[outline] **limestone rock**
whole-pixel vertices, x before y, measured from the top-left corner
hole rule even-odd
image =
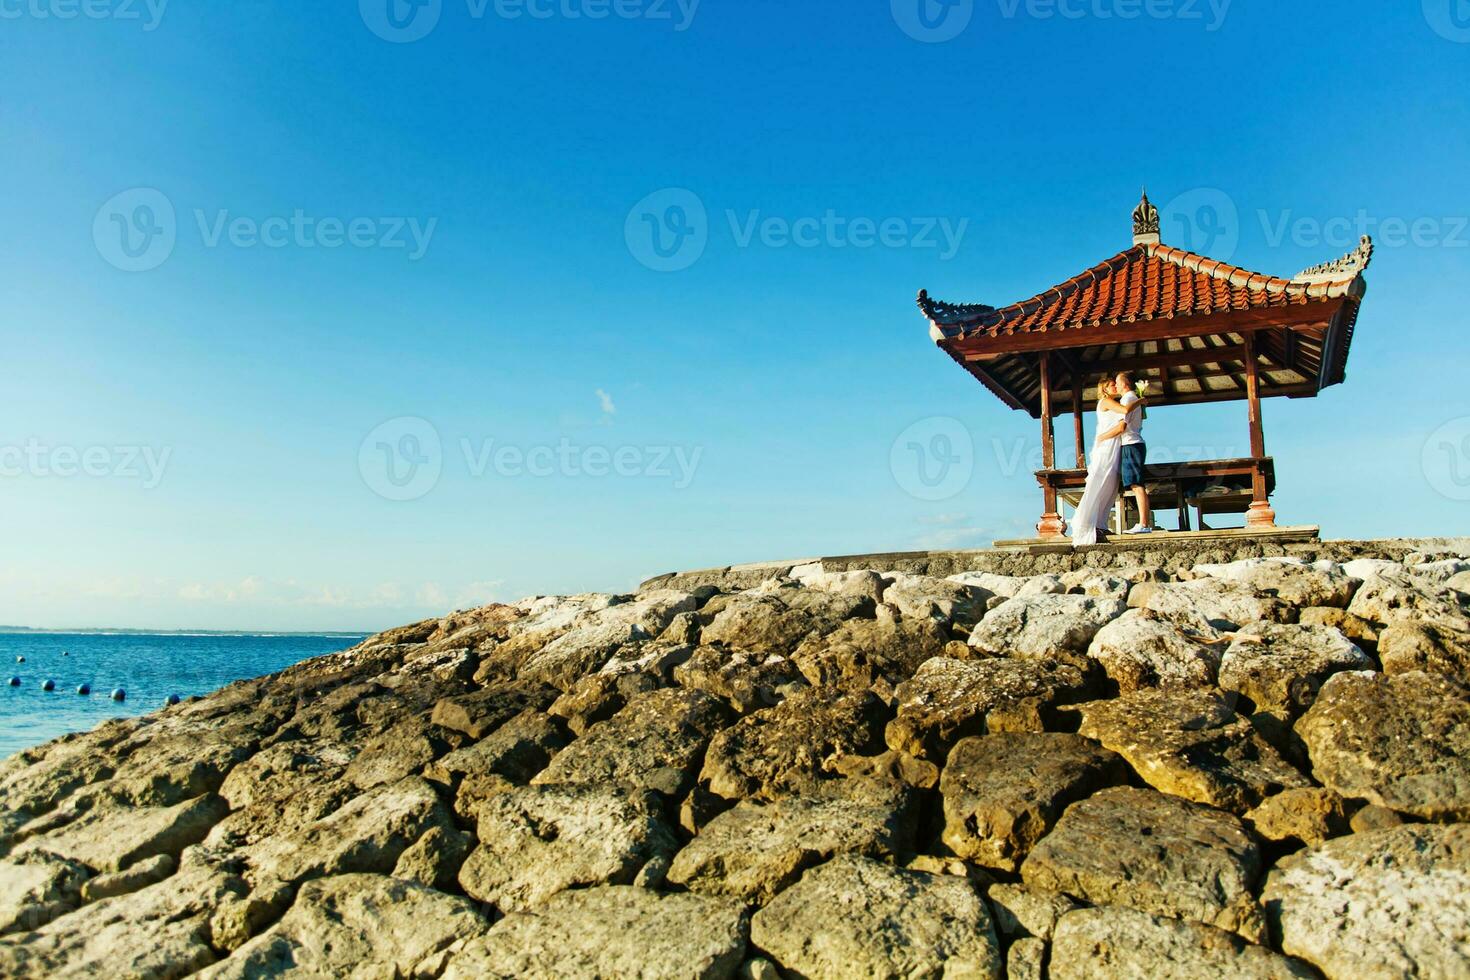
[[[984,902],[964,878],[900,869],[858,855],[843,855],[804,874],[800,881],[780,893],[751,918],[751,939],[754,945],[772,956],[781,967],[797,976],[838,978],[937,977],[941,975],[1001,978],[1002,966],[1000,948]]]
[[[580,679],[552,703],[547,712],[565,720],[570,731],[577,735],[583,734],[593,725],[611,717],[624,707],[630,698],[659,688],[657,678],[642,672],[622,673],[597,673]]]
[[[198,868],[188,869],[143,890],[89,904],[22,937],[0,939],[0,976],[22,980],[86,980],[101,976],[146,977],[173,980],[202,969],[217,958],[209,942],[208,917],[213,909],[244,894],[249,886],[238,877]]]
[[[177,861],[170,854],[162,854],[133,863],[125,870],[99,876],[82,884],[81,895],[84,901],[91,902],[130,893],[168,878],[177,869]]]
[[[1466,976],[1470,968],[1470,825],[1436,827],[1419,825],[1350,835],[1283,859],[1269,875],[1262,897],[1285,952],[1309,961],[1330,978]]]
[[[394,782],[419,772],[440,754],[442,744],[428,737],[423,731],[418,719],[410,719],[366,740],[343,774],[358,789],[364,790]]]
[[[883,749],[882,732],[887,713],[881,701],[869,692],[811,688],[792,696],[775,707],[756,712],[715,736],[708,748],[700,778],[714,794],[733,800],[756,794],[768,798],[805,789],[832,773],[838,760],[846,756],[875,754]]]
[[[1296,607],[1311,606],[1345,608],[1355,592],[1355,583],[1352,577],[1332,563],[1317,567],[1290,558],[1253,558],[1222,564],[1196,564],[1192,570],[1196,576],[1205,576],[1242,585],[1259,595],[1270,596]]]
[[[1034,847],[1021,868],[1028,887],[1061,892],[1097,905],[1120,905],[1159,915],[1195,920],[1235,932],[1254,942],[1264,939],[1264,920],[1251,892],[1261,868],[1261,856],[1256,843],[1237,818],[1220,811],[1148,790],[1114,786],[1068,808],[1054,830]]]
[[[947,577],[947,581],[979,588],[1005,599],[1050,594],[1064,594],[1069,590],[1059,576],[1050,574],[1027,576],[1011,576],[982,572],[965,572]]]
[[[845,620],[859,616],[871,616],[875,604],[870,597],[827,593],[793,587],[765,593],[743,594],[733,597],[702,630],[702,641],[707,644],[722,644],[730,648],[789,654],[807,638],[832,632]]]
[[[1240,583],[1209,577],[1189,581],[1153,584],[1146,591],[1141,587],[1134,590],[1134,595],[1141,595],[1140,607],[1179,622],[1190,622],[1202,617],[1217,629],[1233,631],[1251,623],[1261,621],[1279,621],[1285,617],[1285,604],[1273,597],[1260,595],[1253,589]]]
[[[500,726],[528,708],[545,710],[556,696],[556,690],[546,685],[521,685],[497,684],[467,695],[440,700],[433,710],[432,723],[453,730],[461,732],[476,740],[483,738]]]
[[[849,620],[829,634],[810,638],[801,643],[791,658],[813,686],[868,687],[885,680],[895,685],[911,677],[926,660],[942,655],[951,637],[944,626],[929,617],[895,619],[885,605],[874,619]]]
[[[219,796],[205,796],[172,806],[131,807],[112,801],[100,802],[80,818],[52,834],[31,837],[15,848],[13,853],[20,855],[39,850],[73,860],[100,872],[121,871],[141,860],[163,854],[176,855],[186,847],[202,840],[229,809]]]
[[[1389,626],[1383,632],[1379,641],[1378,652],[1385,674],[1395,674],[1422,671],[1441,674],[1460,679],[1470,678],[1470,623],[1401,621]]]
[[[734,651],[705,646],[695,650],[688,660],[673,669],[674,680],[682,687],[692,690],[701,690],[726,700],[739,712],[743,714],[777,705],[793,682],[801,682],[801,673],[791,658],[757,651]]]
[[[1076,910],[1061,918],[1052,944],[1050,977],[1054,980],[1113,980],[1120,977],[1146,977],[1152,980],[1197,980],[1204,977],[1227,977],[1242,980],[1283,980],[1316,976],[1308,966],[1212,926],[1153,915],[1128,908],[1105,907]]]
[[[1132,609],[1105,625],[1097,632],[1087,650],[1087,655],[1097,661],[1125,695],[1143,688],[1191,688],[1213,686],[1221,659],[1219,648],[1195,638],[1213,639],[1217,632],[1201,618],[1196,630],[1188,632],[1177,623],[1142,609]]]
[[[1373,803],[1430,820],[1470,820],[1470,688],[1445,676],[1420,672],[1394,675],[1354,672],[1336,674],[1324,684],[1312,709],[1295,726],[1307,745],[1316,779],[1345,797],[1366,799]]]
[[[1297,622],[1302,625],[1326,626],[1338,630],[1357,644],[1376,645],[1379,641],[1379,627],[1370,621],[1349,613],[1343,609],[1328,607],[1304,607],[1299,612]]]
[[[460,869],[459,880],[467,894],[505,910],[532,909],[564,889],[603,884],[631,884],[640,869],[652,859],[670,856],[677,845],[663,822],[658,804],[645,793],[612,786],[546,786],[518,789],[488,798],[477,808],[479,844]]]
[[[34,930],[78,906],[81,888],[91,872],[78,862],[41,851],[33,851],[0,860],[0,936],[13,932]]]
[[[1048,595],[1013,598],[990,611],[970,635],[969,645],[988,655],[1036,659],[1045,659],[1085,652],[1098,631],[1125,611],[1127,605],[1121,600],[1083,595]]]
[[[1424,579],[1379,575],[1368,578],[1358,590],[1348,608],[1350,613],[1378,624],[1391,625],[1398,622],[1433,621],[1464,622],[1467,617],[1465,596],[1451,588]]]
[[[475,839],[471,834],[449,827],[434,826],[427,831],[398,858],[392,876],[443,891],[454,891],[463,862],[475,845]]]
[[[733,896],[748,902],[763,903],[796,880],[804,869],[841,853],[855,853],[875,857],[889,856],[911,848],[913,832],[911,801],[905,788],[878,786],[869,794],[839,790],[784,798],[767,804],[748,799],[715,818],[675,856],[667,880],[700,893]]]
[[[487,923],[470,902],[400,879],[368,874],[348,874],[304,883],[294,904],[278,923],[199,975],[202,980],[252,980],[259,977],[410,976],[418,963],[458,942],[464,942],[486,931]]]
[[[997,883],[990,886],[986,893],[991,905],[999,932],[1006,937],[1034,936],[1044,940],[1050,940],[1058,921],[1066,914],[1080,907],[1076,902],[1061,893],[1034,889],[1019,884]]]
[[[528,709],[498,728],[494,733],[471,745],[447,754],[426,770],[426,777],[450,785],[456,776],[481,775],[496,775],[518,784],[524,784],[545,768],[553,756],[571,740],[560,720],[534,709]]]
[[[1285,760],[1257,732],[1250,722],[1237,716],[1226,699],[1213,691],[1142,691],[1110,701],[1092,702],[1081,706],[1081,734],[1122,755],[1147,784],[1163,792],[1241,814],[1280,790],[1308,786],[1308,780]]]
[[[848,594],[868,597],[876,603],[882,596],[885,584],[882,577],[875,571],[868,569],[837,572],[828,572],[818,562],[793,568],[788,576],[809,589],[838,594]]]
[[[510,914],[451,958],[441,980],[561,980],[568,977],[638,977],[647,980],[723,980],[734,975],[745,956],[748,926],[744,909],[738,901],[691,894],[665,894],[630,886],[603,886],[560,893],[533,913]]]
[[[1013,942],[1007,953],[1006,977],[1010,980],[1045,980],[1047,975],[1045,967],[1048,949],[1047,943],[1043,940],[1029,937],[1024,937]]]
[[[886,728],[886,741],[891,749],[931,761],[943,760],[954,743],[965,736],[984,734],[988,730],[1041,729],[1045,719],[1053,717],[1058,706],[1087,699],[1092,688],[1082,669],[1074,664],[1008,659],[966,661],[943,657],[926,660],[912,679],[897,687],[898,715]],[[1026,724],[1029,715],[1035,724]]]
[[[1034,844],[1045,835],[1068,805],[1124,778],[1126,768],[1118,756],[1079,736],[1053,733],[999,733],[963,739],[951,751],[939,781],[944,803],[944,843],[959,857],[1002,870],[1014,871]]]
[[[1349,818],[1346,803],[1337,793],[1327,789],[1308,787],[1287,790],[1271,797],[1245,815],[1245,820],[1261,838],[1272,841],[1298,841],[1312,846],[1348,832]]]
[[[994,594],[977,586],[932,577],[890,572],[885,578],[887,584],[882,596],[882,601],[896,608],[904,619],[919,619],[930,618],[968,628],[979,622],[986,614],[988,601]]]
[[[518,666],[517,677],[525,680],[545,682],[566,691],[579,678],[600,668],[622,648],[652,638],[651,634],[636,623],[614,621],[598,622],[570,630],[524,658]]]
[[[681,797],[693,783],[696,764],[713,734],[733,721],[733,714],[721,701],[701,691],[662,689],[635,697],[613,717],[594,726],[559,754],[531,782],[536,785],[566,784],[623,785],[656,790],[668,796]]]
[[[248,849],[248,861],[257,877],[269,877],[286,883],[315,877],[356,872],[390,874],[403,852],[432,826],[449,827],[451,820],[431,786],[420,777],[412,777],[367,792],[295,833],[268,838]]]
[[[1245,627],[1223,655],[1219,672],[1219,686],[1224,690],[1237,692],[1251,699],[1258,709],[1294,715],[1309,708],[1324,680],[1338,671],[1373,669],[1373,661],[1342,633],[1329,627],[1258,623]]]

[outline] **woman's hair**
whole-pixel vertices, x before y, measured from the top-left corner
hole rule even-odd
[[[1106,398],[1112,397],[1112,393],[1107,389],[1115,383],[1113,377],[1104,375],[1097,384],[1098,400],[1100,401]]]

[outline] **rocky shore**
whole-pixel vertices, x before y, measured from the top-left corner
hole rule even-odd
[[[355,647],[140,718],[108,723],[0,761],[0,975],[8,977],[1002,977],[1446,977],[1470,975],[1470,540],[1142,548],[1042,555],[1006,552],[866,557],[661,576],[634,594],[539,597],[392,629]]]

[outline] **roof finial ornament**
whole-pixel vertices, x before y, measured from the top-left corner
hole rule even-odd
[[[1158,210],[1149,199],[1145,187],[1142,192],[1141,201],[1133,213],[1133,238],[1135,246],[1144,245],[1157,245],[1161,243],[1160,230],[1160,216]]]

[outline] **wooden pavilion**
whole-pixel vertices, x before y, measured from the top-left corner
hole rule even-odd
[[[1161,243],[1159,213],[1145,193],[1133,216],[1133,246],[1037,296],[1003,307],[941,303],[922,290],[917,301],[937,345],[1011,409],[1025,411],[1042,422],[1043,469],[1035,473],[1045,500],[1038,530],[1043,539],[1059,537],[1067,530],[1059,511],[1059,498],[1075,500],[1086,480],[1083,412],[1095,407],[1097,381],[1124,370],[1149,381],[1151,406],[1241,400],[1248,404],[1250,457],[1149,465],[1147,478],[1157,506],[1178,506],[1181,530],[1190,530],[1188,506],[1198,509],[1201,526],[1207,513],[1244,512],[1246,529],[1267,531],[1276,525],[1269,499],[1275,485],[1274,460],[1266,455],[1260,403],[1266,396],[1309,397],[1343,381],[1350,344],[1366,286],[1363,273],[1372,259],[1373,243],[1366,236],[1352,253],[1288,279],[1267,276]],[[1053,418],[1070,411],[1076,438],[1076,468],[1057,468]]]

